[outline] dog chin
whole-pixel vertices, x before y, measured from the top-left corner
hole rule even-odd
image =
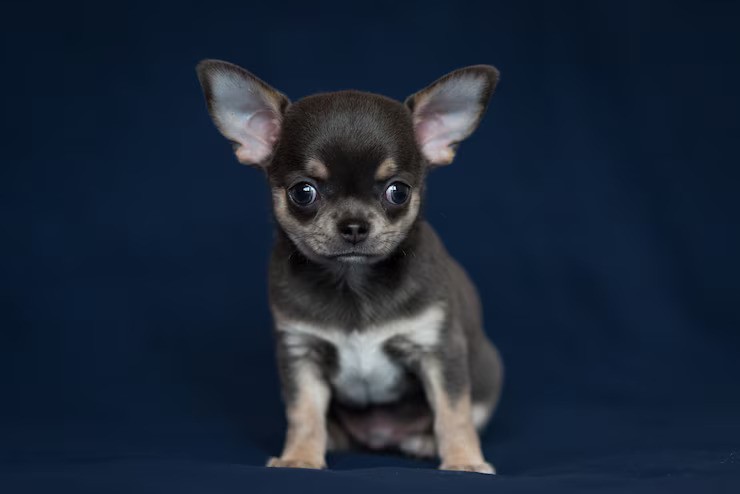
[[[344,252],[340,253],[318,252],[305,245],[296,242],[299,251],[309,260],[319,264],[330,265],[334,264],[351,265],[367,265],[372,264],[386,257],[381,255],[375,255],[358,252]]]

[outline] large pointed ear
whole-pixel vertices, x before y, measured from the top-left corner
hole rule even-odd
[[[495,67],[486,65],[477,65],[456,70],[444,76],[425,88],[407,98],[405,103],[412,112],[416,138],[423,155],[430,165],[437,166],[450,164],[454,157],[457,144],[469,136],[476,128],[480,121],[499,78],[499,72]]]
[[[287,97],[241,67],[227,62],[216,60],[204,60],[198,64],[196,69],[206,100],[209,112],[216,126],[224,136],[234,144],[236,156],[240,163],[263,166],[267,164],[280,134],[283,114],[289,103]]]

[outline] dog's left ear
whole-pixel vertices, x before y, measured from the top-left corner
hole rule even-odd
[[[457,144],[469,136],[477,127],[484,113],[491,95],[499,79],[499,72],[495,67],[486,65],[478,65],[458,69],[444,76],[425,88],[407,98],[405,103],[412,112],[416,138],[423,155],[432,167],[450,164],[453,160]]]

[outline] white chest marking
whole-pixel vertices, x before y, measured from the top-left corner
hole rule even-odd
[[[319,338],[332,344],[336,348],[338,359],[338,369],[331,382],[333,389],[341,399],[358,405],[389,402],[397,399],[402,391],[401,380],[404,374],[404,369],[389,357],[385,350],[384,346],[390,338],[401,336],[408,342],[423,349],[435,347],[439,340],[440,331],[445,315],[443,308],[436,304],[415,315],[360,329],[349,329],[325,327],[299,321],[278,318],[278,330],[284,332],[285,340],[289,352],[296,357],[306,354],[307,336]]]

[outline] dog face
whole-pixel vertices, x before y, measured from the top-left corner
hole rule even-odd
[[[425,174],[430,167],[451,164],[457,144],[476,128],[498,79],[498,72],[491,66],[473,66],[450,73],[401,103],[379,95],[354,91],[343,91],[310,96],[291,104],[286,97],[244,69],[226,62],[209,60],[200,63],[197,70],[211,116],[222,134],[233,143],[237,159],[242,163],[259,166],[265,170],[272,190],[274,214],[280,226],[301,252],[311,260],[324,263],[374,263],[394,253],[414,224],[421,209]]]

